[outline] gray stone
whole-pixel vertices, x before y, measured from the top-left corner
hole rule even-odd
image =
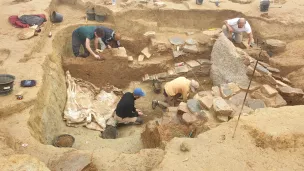
[[[185,142],[182,142],[180,146],[180,149],[182,152],[186,152],[191,150],[190,145],[184,141]]]
[[[184,123],[189,125],[192,124],[198,120],[196,116],[194,114],[188,113],[184,113],[182,116],[182,120]]]
[[[273,73],[280,73],[280,70],[276,68],[271,67],[267,67],[267,70]]]
[[[193,68],[196,67],[200,66],[200,62],[199,64],[198,62],[194,60],[191,60],[186,62],[189,66]]]
[[[212,88],[212,92],[213,96],[220,97],[221,97],[220,88],[217,86],[213,86]]]
[[[231,96],[233,97],[230,97],[228,102],[236,106],[242,105],[243,102],[246,94],[246,92],[242,92],[244,91],[237,93],[238,94]],[[251,97],[249,93],[248,93],[246,98],[246,102],[248,99],[251,99]]]
[[[173,51],[173,57],[176,58],[180,56],[184,55],[187,54],[182,51]]]
[[[273,78],[271,74],[267,74],[269,75],[263,75],[263,79],[270,84],[275,85],[277,84],[276,80]]]
[[[273,39],[270,39],[266,40],[266,48],[271,51],[271,52],[276,53],[284,52],[286,48],[286,42],[281,41],[279,40]]]
[[[200,63],[202,65],[212,65],[212,62],[210,60],[206,59],[196,59],[196,61]]]
[[[156,74],[156,77],[159,78],[164,78],[168,77],[168,73],[167,72],[163,72],[163,73]]]
[[[248,99],[246,102],[246,106],[247,106],[254,110],[261,108],[265,108],[266,106],[263,100],[257,99]]]
[[[227,38],[222,32],[219,37],[216,41],[213,47],[211,55],[211,62],[213,63],[211,68],[210,75],[211,78],[213,82],[214,83],[212,84],[217,86],[225,83],[234,82],[238,84],[247,84],[249,81],[247,74],[246,76],[247,69],[246,65],[243,63],[244,59],[243,58],[237,51],[235,47],[231,41],[227,39]]]
[[[249,76],[252,76],[254,74],[255,77],[261,77],[262,75],[259,71],[255,70],[255,71],[253,74],[254,68],[252,66],[248,66],[247,68],[247,72],[245,73]]]
[[[259,64],[258,64],[256,68],[256,70],[262,74],[270,74],[270,73],[266,68]],[[254,69],[254,64],[252,64],[251,65]]]
[[[281,107],[287,105],[287,103],[280,94],[276,94],[276,95],[272,97],[268,97],[262,93],[260,92],[262,91],[258,90],[254,92],[251,95],[252,97],[256,99],[260,99],[264,101],[267,107]]]
[[[187,39],[186,39],[185,43],[186,41],[186,44],[190,45],[194,45],[198,42],[197,41],[191,38]]]
[[[174,45],[182,45],[186,42],[181,38],[177,37],[173,37],[169,39],[170,43]]]
[[[205,108],[209,110],[212,108],[213,102],[213,97],[208,95],[207,96],[201,97],[198,99],[201,105]]]
[[[276,80],[276,84],[280,87],[280,86],[283,87],[290,87],[290,86],[282,82],[283,81]]]
[[[175,73],[179,74],[180,73],[186,73],[190,70],[189,69],[186,65],[182,66],[179,66],[175,67]]]
[[[177,114],[181,115],[185,113],[191,113],[191,112],[188,107],[186,103],[182,102],[181,102],[178,107],[178,109]]]
[[[196,45],[186,45],[183,47],[183,51],[189,53],[198,53],[198,49]]]
[[[222,84],[220,87],[220,89],[222,97],[227,98],[239,92],[240,90],[240,88],[234,83],[230,83],[226,84]]]
[[[266,96],[271,97],[275,96],[278,92],[277,90],[266,84],[262,86],[261,87],[261,92],[265,94]]]
[[[258,82],[252,81],[250,86],[249,91],[254,91],[260,88],[260,84],[256,83]],[[247,91],[249,83],[245,84],[239,84],[239,88],[242,90]]]
[[[187,100],[187,105],[189,110],[193,113],[198,113],[202,110],[200,104],[199,100],[195,99],[191,99]]]
[[[293,97],[298,97],[302,98],[304,94],[302,89],[289,87],[280,87],[279,90],[280,94],[284,96]]]
[[[232,109],[223,98],[219,97],[217,97],[213,99],[213,108],[216,114],[219,115],[223,115],[227,116],[231,115],[233,111]]]

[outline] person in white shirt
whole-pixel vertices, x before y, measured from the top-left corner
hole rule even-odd
[[[243,18],[236,18],[232,19],[226,20],[223,22],[225,23],[222,28],[222,30],[226,37],[232,40],[236,43],[241,43],[243,38],[242,33],[245,32],[247,33],[249,38],[248,43],[248,45],[252,45],[254,42],[252,31],[250,24]]]

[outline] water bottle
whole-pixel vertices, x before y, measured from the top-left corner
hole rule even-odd
[[[112,0],[112,5],[116,5],[116,0]]]

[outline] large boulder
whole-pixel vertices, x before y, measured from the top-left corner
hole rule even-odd
[[[266,48],[270,51],[274,53],[277,53],[284,52],[286,48],[286,42],[284,42],[279,40],[273,39],[267,39],[266,42]]]
[[[282,96],[287,102],[288,104],[293,105],[300,105],[304,104],[304,100],[303,97],[304,93],[302,89],[296,88],[288,87],[284,86],[286,87],[280,87],[278,88],[279,92]]]
[[[291,73],[287,76],[288,78],[291,82],[294,87],[299,88],[303,90],[304,90],[304,67]]]
[[[215,43],[211,54],[211,61],[213,64],[211,68],[210,75],[211,78],[213,82],[213,85],[217,85],[218,86],[222,84],[233,82],[234,82],[241,85],[248,84],[249,80],[247,74],[246,76],[247,69],[246,65],[244,63],[244,57],[237,52],[236,48],[230,40],[222,33],[221,33],[219,37]]]

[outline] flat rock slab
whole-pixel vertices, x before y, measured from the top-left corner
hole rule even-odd
[[[240,89],[237,84],[233,83],[230,83],[226,84],[222,84],[220,87],[222,97],[227,98],[239,92],[240,90]]]
[[[230,103],[236,106],[242,105],[243,102],[246,94],[246,92],[242,91],[238,93],[237,94],[232,96],[232,97],[229,98],[229,103]],[[249,93],[248,92],[246,99],[246,101],[250,99],[251,99],[251,97]]]
[[[276,96],[274,95],[278,94],[278,91],[270,86],[266,84],[265,83],[262,87],[261,85],[261,92],[265,94],[266,96],[271,97]]]
[[[150,52],[149,51],[148,47],[145,48],[140,52],[148,58],[150,58],[152,56]]]
[[[196,61],[202,65],[212,65],[212,62],[210,60],[206,59],[196,59]]]
[[[189,69],[186,65],[182,66],[179,66],[175,67],[175,73],[179,74],[180,73],[186,73],[190,70]]]
[[[270,72],[264,67],[262,65],[258,64],[256,68],[256,70],[260,72],[262,74],[270,74]],[[254,66],[255,65],[251,66],[254,67]]]
[[[299,98],[303,97],[304,94],[302,89],[289,87],[280,87],[279,90],[280,94],[284,96],[293,97],[301,97]]]
[[[199,113],[202,109],[200,105],[200,104],[199,100],[195,99],[189,99],[187,102],[188,109],[193,113]]]
[[[220,88],[217,86],[213,86],[212,88],[212,92],[213,96],[217,97],[221,97],[221,95]]]
[[[213,102],[213,97],[208,95],[207,96],[201,97],[198,99],[201,105],[206,109],[210,110],[212,108]]]
[[[286,48],[286,42],[281,41],[279,40],[273,39],[270,39],[266,40],[266,48],[270,50],[271,52],[275,53],[284,52]]]
[[[156,32],[154,31],[149,31],[145,33],[144,34],[145,37],[154,38],[156,34]]]
[[[176,58],[180,56],[184,55],[187,54],[182,51],[173,51],[173,57]]]
[[[280,73],[280,70],[276,68],[270,67],[266,67],[268,71],[272,72],[273,73]]]
[[[183,51],[189,53],[198,53],[199,50],[198,49],[196,45],[186,45],[183,47]]]
[[[197,121],[197,117],[193,114],[188,113],[184,113],[182,116],[182,118],[183,122],[187,124],[191,124]]]
[[[190,45],[194,45],[198,42],[197,41],[191,38],[190,39],[186,39],[186,42],[185,40],[186,44]]]
[[[213,108],[216,114],[219,115],[223,115],[228,116],[232,114],[233,110],[224,99],[220,97],[217,97],[213,99]]]
[[[266,106],[263,100],[257,99],[250,99],[246,101],[246,106],[247,106],[252,109],[255,110],[261,108],[265,108]]]
[[[56,166],[54,170],[66,171],[77,170],[81,170],[85,167],[91,163],[91,155],[88,153],[81,152],[77,151],[73,151],[73,152],[66,153],[56,161]]]
[[[192,68],[200,66],[200,63],[194,60],[190,60],[190,61],[185,62]]]
[[[254,91],[260,88],[260,84],[254,81],[252,81],[250,87],[249,86],[249,91]],[[242,90],[246,91],[248,87],[249,83],[247,84],[239,84],[239,88]]]
[[[256,99],[260,99],[264,101],[267,107],[279,107],[286,106],[287,104],[287,103],[280,94],[276,94],[276,95],[272,97],[268,97],[259,90],[256,91],[251,94],[252,97]]]
[[[191,112],[188,107],[187,104],[188,103],[181,102],[178,107],[178,109],[177,114],[181,115],[185,113],[191,113]]]
[[[169,38],[169,42],[174,45],[182,45],[186,42],[181,38],[177,37],[171,37],[173,38]]]

